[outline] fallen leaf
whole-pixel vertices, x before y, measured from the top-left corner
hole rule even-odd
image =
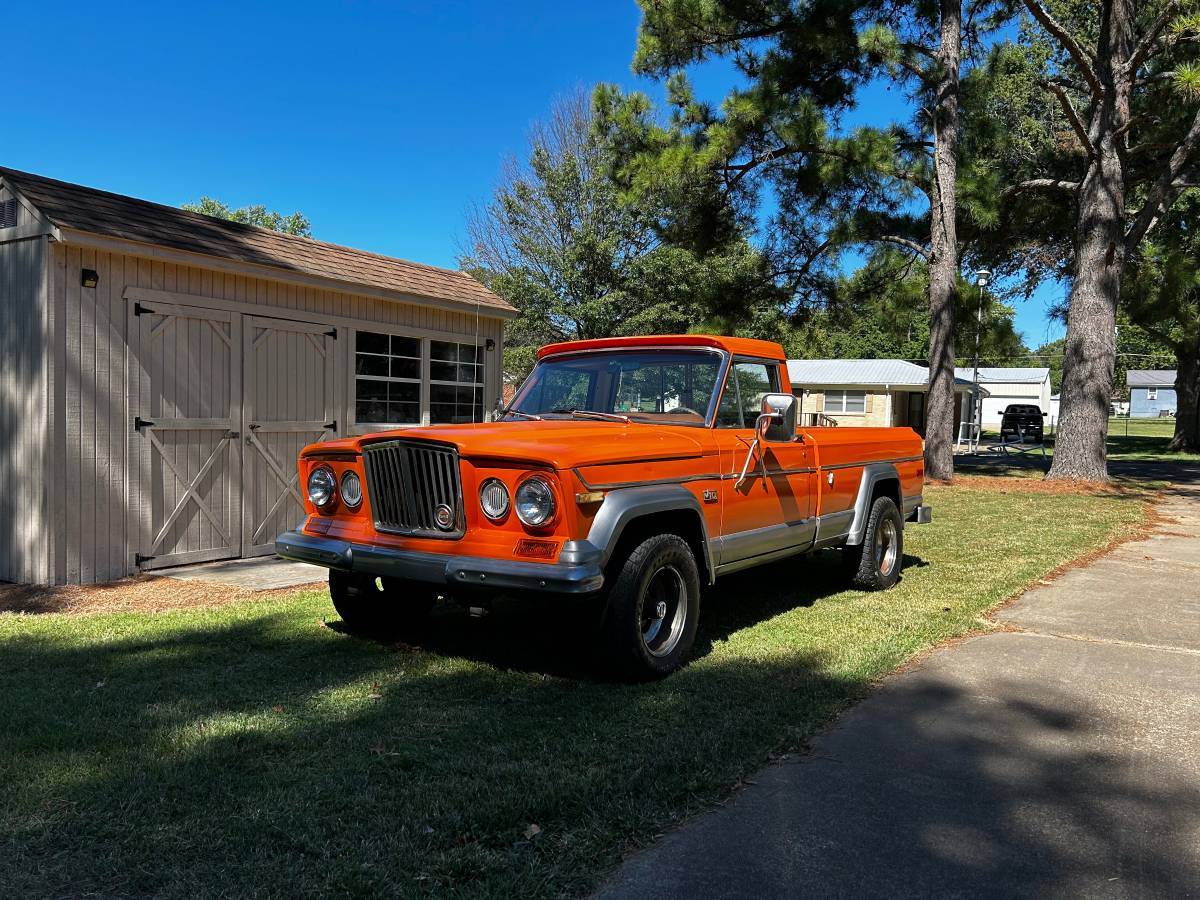
[[[539,825],[531,823],[524,831],[524,836],[527,840],[531,840],[540,834],[542,830]]]

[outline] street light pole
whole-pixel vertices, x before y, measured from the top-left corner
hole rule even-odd
[[[973,394],[974,408],[973,423],[975,427],[974,443],[978,444],[982,431],[982,400],[979,379],[980,350],[983,312],[984,291],[990,280],[992,274],[990,270],[982,269],[976,271],[976,284],[979,288],[979,301],[975,336],[973,378]]]

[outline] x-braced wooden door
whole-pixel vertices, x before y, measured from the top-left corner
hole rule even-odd
[[[136,568],[148,569],[238,556],[242,541],[241,346],[241,321],[236,313],[181,305],[131,303],[128,310],[130,439],[129,480],[131,540]]]
[[[243,430],[244,438],[242,556],[271,554],[277,534],[295,527],[304,516],[297,466],[298,455],[304,446],[337,435],[335,395],[335,329],[328,325],[245,315],[243,324],[244,395]]]

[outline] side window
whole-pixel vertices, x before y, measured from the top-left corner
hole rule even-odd
[[[778,392],[780,383],[778,364],[743,361],[734,364],[727,379],[716,422],[718,428],[752,428],[760,413],[762,398],[765,394]]]

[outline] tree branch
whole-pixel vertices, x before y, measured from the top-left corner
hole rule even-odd
[[[884,235],[877,238],[879,242],[890,243],[905,248],[920,256],[928,262],[929,257],[929,253],[926,248],[914,241],[897,235]]]
[[[1045,86],[1056,96],[1066,116],[1089,158],[1095,158],[1097,153],[1088,135],[1087,129],[1064,88],[1060,85],[1053,82],[1044,82]]]
[[[1089,55],[1084,48],[1067,29],[1063,26],[1036,0],[1024,0],[1025,5],[1033,16],[1060,44],[1067,52],[1080,70],[1095,99],[1100,100],[1104,95],[1104,89],[1095,72]]]
[[[1164,29],[1178,15],[1181,5],[1180,0],[1170,0],[1170,1],[1139,42],[1125,65],[1125,72],[1131,76],[1135,74],[1145,60]]]
[[[1175,185],[1189,162],[1192,154],[1200,142],[1200,109],[1198,109],[1187,133],[1177,147],[1157,180],[1154,188],[1126,234],[1125,247],[1127,255],[1131,255],[1143,238],[1154,228],[1173,200],[1173,195],[1183,188]]]
[[[1069,193],[1076,193],[1081,185],[1077,182],[1066,181],[1058,179],[1042,178],[1024,181],[1011,186],[1004,191],[1002,195],[1003,199],[1010,199],[1021,193],[1032,191],[1055,191]]]

